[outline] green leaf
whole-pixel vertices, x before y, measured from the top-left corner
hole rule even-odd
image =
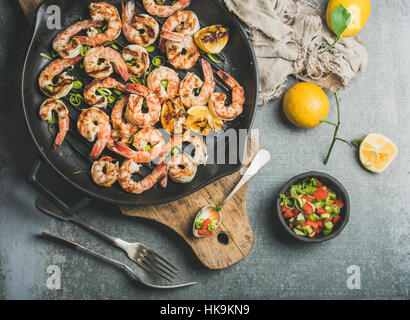
[[[342,34],[346,29],[349,25],[351,21],[351,13],[341,4],[336,8],[334,9],[331,15],[331,24],[334,31],[337,36],[341,36]]]

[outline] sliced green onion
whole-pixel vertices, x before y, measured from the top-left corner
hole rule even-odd
[[[83,95],[77,94],[71,94],[69,100],[72,105],[76,107],[80,106],[83,102],[84,100],[82,96]]]
[[[119,96],[120,96],[124,93],[119,90],[118,89],[114,89],[113,92],[114,93]]]
[[[50,85],[48,86],[47,86],[44,88],[50,92],[53,92],[54,87]]]
[[[82,88],[83,85],[82,82],[78,81],[74,81],[73,86],[74,89],[78,89]]]
[[[207,55],[211,61],[213,61],[215,63],[221,63],[221,60],[217,60],[212,54],[208,53]]]
[[[145,146],[145,151],[150,151],[151,150],[151,146],[149,144]]]
[[[136,83],[140,83],[141,82],[140,79],[134,78],[136,77],[131,77],[129,80],[130,82],[135,84]]]
[[[173,155],[179,154],[179,149],[176,147],[174,147],[171,152],[172,156]]]
[[[153,65],[158,67],[163,65],[165,62],[165,61],[164,57],[160,56],[157,56],[152,59],[152,63]]]
[[[111,47],[116,50],[119,50],[119,48],[116,44],[112,44]]]
[[[108,24],[105,24],[102,29],[102,31],[106,31],[108,27]]]
[[[168,83],[168,81],[166,80],[161,80],[161,85],[166,89],[167,89]]]
[[[101,88],[97,89],[97,91],[100,95],[105,96],[111,96],[112,94],[111,90],[110,90],[106,88]]]
[[[147,48],[146,46],[146,51],[150,53],[156,50],[156,47],[154,46],[148,46]]]
[[[58,122],[58,118],[57,114],[55,110],[53,110],[52,113],[51,119],[49,119],[47,120],[49,125],[52,125],[57,123]]]
[[[107,97],[107,99],[108,103],[112,103],[116,101],[116,98],[113,96],[111,95]]]
[[[90,49],[90,47],[88,46],[81,46],[80,51],[80,55],[83,57],[87,54]]]
[[[53,58],[43,53],[40,53],[40,57],[41,55],[44,59],[45,58],[49,60],[53,60]]]
[[[74,65],[71,66],[67,68],[67,69],[71,71],[72,70],[74,70]]]
[[[84,64],[82,63],[79,65],[81,69],[84,69]]]

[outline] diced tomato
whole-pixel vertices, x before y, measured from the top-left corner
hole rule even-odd
[[[206,230],[199,230],[198,233],[199,235],[208,236],[212,236],[213,234],[213,232]]]
[[[307,195],[303,195],[302,198],[309,202],[313,202],[314,198],[313,196]]]
[[[344,205],[343,201],[339,198],[340,199],[335,200],[335,202],[334,202],[339,208],[343,208],[344,206]]]
[[[316,233],[320,233],[320,228],[316,227],[318,228],[313,228],[314,232]]]
[[[284,213],[283,217],[286,219],[288,219],[294,217],[294,213],[291,211],[286,211],[288,212]]]
[[[293,210],[293,212],[295,215],[299,213],[301,211],[299,209],[295,207]]]
[[[314,196],[316,199],[317,200],[322,200],[327,198],[329,194],[326,186],[322,186],[314,192]]]
[[[314,210],[312,206],[312,205],[307,202],[305,202],[303,208],[304,212],[308,215],[309,215],[313,214]]]
[[[301,225],[302,227],[306,227],[308,225],[306,221],[302,222]]]
[[[318,208],[317,207],[316,211],[318,214],[322,214],[326,213],[325,209],[322,207]]]
[[[200,230],[205,231],[210,223],[212,222],[210,218],[207,218],[203,223]]]
[[[311,232],[313,233],[307,235],[311,238],[313,238],[314,237],[316,233],[315,232]]]
[[[319,187],[319,188],[323,186],[324,185],[320,182],[322,181],[317,180],[317,187]]]
[[[318,223],[315,221],[308,220],[307,223],[307,225],[313,227],[313,228],[317,228],[318,227]]]
[[[285,212],[290,210],[290,208],[286,205],[282,205],[281,208],[281,212]]]
[[[323,227],[323,222],[321,221],[317,221],[318,227],[321,228]]]
[[[333,221],[335,224],[341,219],[340,215],[336,215],[333,219]]]

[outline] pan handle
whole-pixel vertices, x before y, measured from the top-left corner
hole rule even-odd
[[[39,157],[36,161],[30,173],[27,177],[28,182],[34,186],[41,194],[66,213],[71,215],[88,204],[91,200],[90,198],[85,196],[84,194],[60,177],[54,169],[41,159]]]

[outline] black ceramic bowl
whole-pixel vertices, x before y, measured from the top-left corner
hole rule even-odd
[[[350,215],[350,202],[348,194],[346,190],[340,182],[335,178],[327,174],[319,172],[312,171],[298,175],[289,180],[282,188],[279,193],[277,198],[277,202],[276,209],[278,217],[285,230],[294,238],[300,241],[311,243],[320,243],[334,238],[338,236],[342,231],[348,222]],[[279,194],[284,193],[288,190],[291,185],[295,184],[304,179],[309,177],[313,177],[319,179],[323,184],[327,186],[334,191],[344,202],[344,206],[341,210],[341,218],[335,226],[332,232],[326,236],[322,235],[316,236],[312,238],[296,235],[292,229],[290,229],[287,223],[283,217],[280,208],[281,199],[279,198]]]

